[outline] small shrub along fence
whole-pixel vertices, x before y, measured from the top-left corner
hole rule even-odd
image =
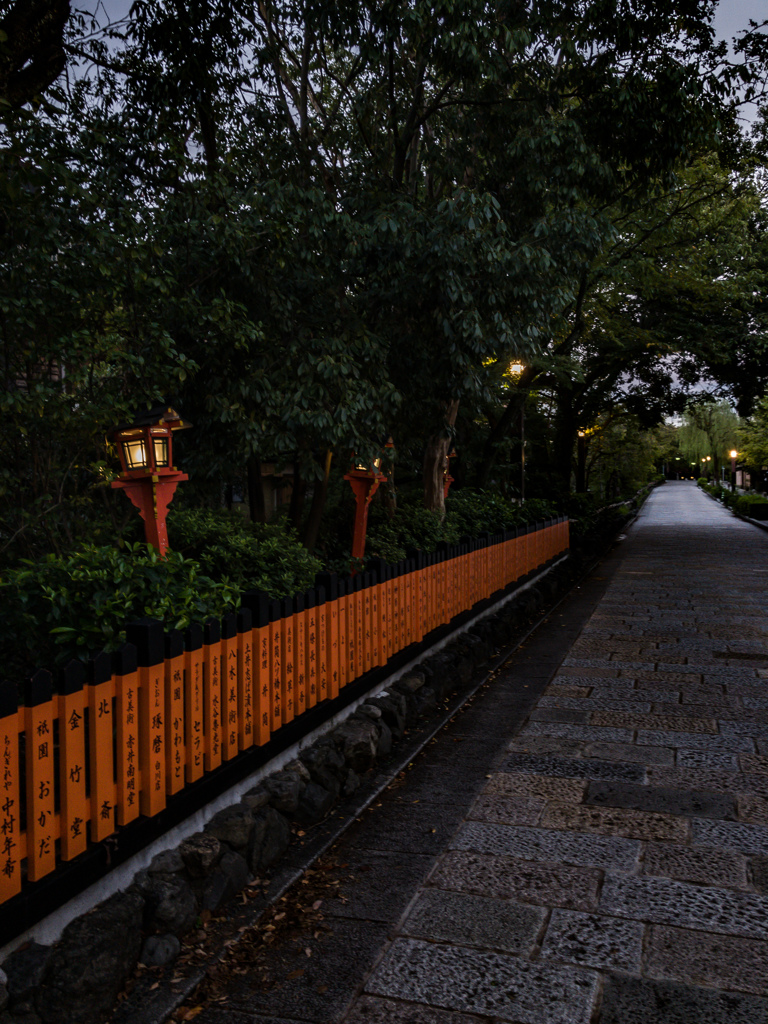
[[[166,634],[158,621],[146,619],[127,625],[128,642],[112,654],[101,654],[87,663],[72,662],[56,676],[42,669],[25,684],[21,708],[15,682],[0,686],[0,742],[3,776],[0,791],[0,903],[8,901],[139,818],[161,815],[169,799],[229,762],[266,743],[275,732],[317,704],[337,697],[342,689],[437,629],[569,549],[569,521],[564,517],[415,556],[392,566],[380,561],[371,570],[343,580],[328,572],[317,577],[315,588],[289,599],[273,600],[254,590],[243,595],[239,612]]]
[[[710,484],[705,478],[699,478],[698,485],[707,493],[739,515],[746,518],[762,521],[768,521],[768,499],[764,495],[751,493],[740,494],[722,486],[717,483]]]

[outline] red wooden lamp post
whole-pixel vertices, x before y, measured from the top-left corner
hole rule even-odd
[[[168,406],[159,405],[145,412],[137,413],[133,423],[120,425],[112,429],[106,437],[117,446],[123,472],[110,486],[123,490],[144,519],[146,541],[157,549],[161,558],[165,555],[168,545],[166,522],[167,510],[178,483],[188,479],[187,474],[180,472],[172,465],[172,436],[175,431],[188,428],[191,424],[182,420],[177,412]]]
[[[451,474],[450,469],[450,460],[456,457],[457,453],[455,448],[453,446],[446,456],[444,472],[444,499],[448,497],[451,484],[454,482],[454,478]]]
[[[343,477],[351,484],[356,500],[356,507],[353,533],[352,554],[353,559],[362,559],[364,555],[367,529],[367,520],[370,503],[379,485],[387,480],[387,474],[381,471],[381,456],[373,462],[372,468],[360,462],[353,463],[353,468]],[[390,438],[385,447],[392,449],[393,445]]]

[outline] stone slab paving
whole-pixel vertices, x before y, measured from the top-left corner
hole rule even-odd
[[[233,993],[230,1010],[210,1009],[198,1018],[200,1024],[488,1024],[768,1024],[768,602],[766,593],[768,534],[735,518],[689,483],[668,483],[653,493],[624,543],[602,567],[605,593],[573,632],[543,683],[541,667],[556,645],[555,632],[533,640],[523,658],[511,658],[509,672],[531,697],[522,717],[509,697],[515,681],[501,675],[496,705],[492,689],[457,729],[453,742],[429,749],[407,785],[352,829],[338,848],[357,873],[363,860],[369,865],[365,892],[350,891],[347,904],[337,915],[325,962],[313,951],[314,978],[332,978],[323,994],[290,988],[258,998]]]
[[[410,911],[422,923],[416,933],[407,914],[399,934],[422,936],[418,948],[397,937],[365,985],[370,995],[476,1014],[515,1024],[694,1024],[753,1024],[768,1020],[768,762],[768,691],[760,671],[768,666],[768,604],[763,577],[752,571],[765,565],[768,537],[726,513],[690,484],[668,484],[653,494],[632,532],[610,586],[525,726],[511,743]],[[427,935],[422,900],[437,893],[464,894],[546,913],[537,944],[529,946],[533,919],[519,925],[519,944],[493,938],[494,910],[486,927],[465,922],[471,933],[438,925]],[[557,975],[516,973],[511,967],[563,970]],[[479,960],[469,947],[483,946],[498,959]],[[465,904],[471,920],[484,904]]]

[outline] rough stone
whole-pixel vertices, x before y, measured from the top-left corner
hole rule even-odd
[[[432,885],[444,889],[501,899],[516,899],[545,906],[558,906],[587,911],[596,909],[601,872],[590,868],[579,868],[558,864],[544,864],[520,860],[507,856],[497,856],[456,851],[444,854],[430,879]]]
[[[746,859],[743,855],[729,851],[677,845],[669,843],[649,843],[646,847],[643,868],[644,874],[660,876],[672,879],[706,885],[742,887],[746,885]]]
[[[404,934],[428,939],[504,950],[528,957],[535,946],[538,934],[546,918],[546,909],[515,902],[434,889],[422,891],[401,929]]]
[[[144,925],[149,929],[172,933],[181,936],[191,929],[197,917],[197,905],[193,891],[182,875],[150,875],[146,872],[140,872],[134,880],[133,886],[144,899]]]
[[[707,817],[729,820],[735,820],[735,810],[733,797],[704,791],[685,791],[677,789],[643,786],[630,783],[590,782],[584,804],[632,809],[664,814]]]
[[[738,819],[745,822],[763,825],[768,825],[768,801],[764,797],[751,794],[745,795],[740,793],[737,798],[738,814]]]
[[[536,825],[545,806],[543,801],[526,796],[512,797],[482,793],[471,808],[469,817],[474,820],[504,823],[513,825],[530,826]]]
[[[283,854],[288,847],[290,840],[290,826],[286,818],[272,807],[268,807],[254,814],[255,821],[247,856],[247,862],[252,872],[257,875],[274,864]],[[311,784],[304,791],[305,796]]]
[[[607,875],[603,886],[599,909],[601,913],[661,924],[685,927],[713,933],[731,934],[763,939],[768,938],[768,899],[750,893],[713,887],[698,886],[659,878],[631,878],[627,876]]]
[[[521,753],[515,753],[506,758],[501,767],[502,771],[513,773],[527,773],[546,776],[613,781],[628,781],[645,782],[646,769],[642,764],[602,762],[597,760],[570,760],[565,758],[528,756]],[[642,757],[642,751],[638,751],[638,762]]]
[[[334,740],[343,752],[344,759],[349,767],[359,773],[363,773],[372,767],[376,760],[378,733],[377,726],[369,719],[365,718],[361,720],[353,716],[336,728],[333,733]]]
[[[45,1024],[100,1024],[136,964],[141,946],[141,931],[143,900],[134,893],[117,893],[94,910],[70,923],[52,952],[49,972],[38,994],[37,1009]]]
[[[425,686],[419,691],[416,703],[416,710],[418,714],[423,715],[429,714],[436,709],[438,697],[434,689],[430,686]]]
[[[232,850],[224,853],[216,868],[206,882],[202,896],[202,909],[215,911],[245,887],[249,876],[248,864],[244,856]]]
[[[254,812],[258,811],[269,804],[271,798],[271,794],[263,784],[260,784],[249,791],[242,797],[242,802]]]
[[[533,722],[528,724],[520,734],[521,738],[543,735],[561,737],[588,742],[598,742],[631,743],[634,736],[632,729],[620,728],[612,728],[586,725],[563,724],[544,722]]]
[[[254,826],[254,815],[250,807],[245,802],[220,810],[205,826],[205,831],[237,852],[242,852],[248,848]]]
[[[598,710],[611,710],[644,714],[650,712],[651,703],[626,698],[594,698],[550,695],[553,688],[549,687],[546,695],[539,700],[537,707],[541,708],[560,709],[564,708],[579,711],[586,713]]]
[[[185,866],[191,877],[199,879],[204,878],[212,871],[222,852],[221,844],[213,835],[202,833],[197,833],[182,841],[179,847],[179,852]]]
[[[598,742],[588,744],[585,749],[585,756],[602,760],[633,762],[638,762],[638,747],[632,744],[621,744]],[[642,760],[644,764],[649,765],[657,764],[670,766],[674,764],[675,758],[675,751],[670,748],[646,746],[642,748]]]
[[[358,709],[359,713],[377,722],[382,718],[382,713],[380,708],[373,704],[369,703],[362,703]]]
[[[620,727],[631,729],[654,730],[672,730],[685,733],[706,734],[717,734],[717,723],[710,719],[699,719],[682,717],[675,715],[658,715],[650,714],[642,715],[603,711],[595,711],[591,716],[590,723],[595,726]]]
[[[387,724],[395,738],[399,739],[403,735],[406,723],[407,704],[402,694],[394,693],[381,694],[369,703],[380,709],[382,713],[382,720]]]
[[[516,775],[505,773],[498,773],[493,775],[485,787],[483,795],[506,797],[526,797],[535,798],[543,801],[552,800],[564,802],[581,803],[587,784],[585,780],[529,775]]]
[[[0,1024],[42,1024],[40,1016],[29,1006],[14,1006],[12,1014],[10,1011],[0,1012]]]
[[[342,790],[342,794],[345,798],[355,794],[361,783],[360,777],[351,768],[348,773]],[[321,817],[328,812],[324,811]]]
[[[345,1024],[485,1024],[480,1018],[460,1013],[456,1013],[423,1005],[418,1005],[362,995],[354,1004],[350,1012],[345,1018]]]
[[[9,995],[6,983],[0,983],[0,1012],[4,1011],[8,1005],[9,1001]]]
[[[689,834],[689,824],[686,819],[660,814],[621,808],[580,806],[557,804],[549,804],[542,815],[540,823],[544,828],[550,828],[622,836],[639,839],[685,841]]]
[[[519,827],[477,822],[467,822],[454,837],[450,844],[453,849],[505,855],[546,862],[594,866],[616,871],[632,871],[636,868],[642,847],[639,841],[625,838],[536,828]]]
[[[719,734],[693,733],[672,730],[666,731],[638,729],[636,741],[638,745],[661,746],[702,750],[739,752],[754,753],[754,745],[750,737],[742,736],[727,736]],[[642,751],[639,751],[639,757],[642,757]]]
[[[425,680],[423,676],[415,673],[402,676],[397,682],[399,687],[408,692],[415,693],[425,685]]]
[[[596,995],[598,977],[596,973],[572,967],[565,968],[528,962],[507,954],[448,946],[416,940],[397,939],[365,987],[368,993],[467,1012],[481,1014],[508,1021],[521,1020],[534,1024],[557,1021],[563,1024],[580,1024],[589,1020]]]
[[[383,720],[379,720],[377,724],[378,735],[377,744],[377,757],[383,757],[391,753],[393,742],[393,735],[388,725]]]
[[[644,924],[637,922],[555,908],[552,914],[541,950],[541,960],[555,960],[603,969],[610,968],[639,974],[643,945]]]
[[[264,788],[269,794],[269,802],[275,809],[289,817],[293,816],[299,804],[302,792],[306,785],[298,773],[284,770],[267,778],[264,782]]]
[[[729,992],[723,992],[671,982],[646,980],[617,975],[609,978],[604,989],[600,1024],[688,1024],[699,1021],[709,1024],[768,1024],[768,999]]]
[[[343,756],[331,741],[325,741],[311,745],[309,749],[302,752],[301,759],[310,774],[312,781],[323,787],[337,797],[346,775],[347,767]]]
[[[184,870],[185,865],[177,848],[164,851],[155,856],[147,869],[150,874],[173,874]]]
[[[582,724],[586,724],[588,718],[589,712],[585,710],[578,710],[567,708],[548,706],[542,706],[540,703],[537,709],[533,711],[530,717],[530,722],[544,722],[565,724],[569,723]]]
[[[37,943],[33,941],[26,946],[15,951],[8,956],[3,964],[3,970],[6,976],[6,984],[10,998],[15,1002],[20,1002],[31,996],[42,983],[46,976],[49,968],[52,952],[51,947]]]
[[[294,816],[295,820],[300,824],[309,826],[316,823],[323,819],[334,805],[336,798],[333,793],[314,782],[310,782],[305,788]],[[351,780],[350,775],[356,776],[350,768],[344,783],[344,788]]]
[[[757,855],[749,858],[748,869],[748,878],[751,885],[762,895],[768,895],[768,856],[762,855]]]
[[[768,828],[757,825],[713,821],[705,819],[695,819],[692,826],[693,841],[698,845],[729,849],[748,854],[768,853]]]
[[[700,931],[690,931],[679,928],[653,926],[649,931],[646,947],[645,974],[654,978],[676,980],[712,988],[733,989],[764,996],[768,991],[768,942],[756,939],[721,935],[708,935]]]
[[[181,943],[174,934],[149,936],[145,941],[140,956],[140,962],[147,966],[164,967],[174,962],[180,953]]]
[[[676,763],[679,767],[696,769],[703,768],[721,769],[734,771],[738,770],[737,759],[739,755],[730,752],[708,751],[700,751],[678,748],[676,755]]]

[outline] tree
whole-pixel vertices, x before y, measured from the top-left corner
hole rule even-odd
[[[721,475],[721,466],[728,460],[728,453],[736,445],[739,428],[739,418],[728,401],[724,400],[716,402],[710,400],[691,403],[687,406],[683,414],[683,422],[679,430],[680,450],[687,461],[696,466],[696,475],[712,476],[716,481]]]

